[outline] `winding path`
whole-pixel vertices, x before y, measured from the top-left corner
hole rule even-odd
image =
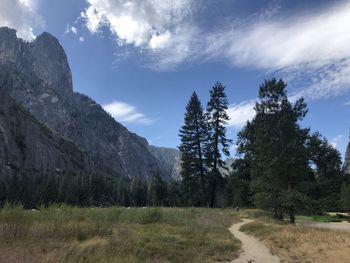
[[[280,259],[276,256],[271,254],[268,248],[255,238],[248,235],[240,231],[240,227],[244,225],[254,221],[250,219],[243,219],[242,218],[243,222],[232,225],[229,229],[232,234],[238,239],[242,242],[242,248],[243,252],[241,253],[239,258],[232,261],[231,263],[281,263]]]

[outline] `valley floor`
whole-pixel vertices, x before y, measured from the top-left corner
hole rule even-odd
[[[106,263],[115,262],[226,262],[238,257],[240,243],[227,229],[233,223],[239,221],[237,214],[228,209],[170,208],[76,208],[65,206],[53,206],[53,207],[37,210],[27,211],[17,207],[13,208],[7,207],[0,211],[0,262],[32,263],[43,262],[70,262],[74,263],[85,262],[101,262]]]
[[[325,229],[315,228],[308,225],[293,225],[274,221],[267,213],[257,210],[241,210],[239,214],[231,209],[179,208],[75,208],[67,206],[53,206],[30,211],[17,207],[7,206],[0,210],[0,262],[34,263],[39,262],[107,262],[242,262],[267,263],[276,262],[332,262],[336,263],[349,262],[350,248],[350,233]],[[247,218],[254,219],[249,222]]]

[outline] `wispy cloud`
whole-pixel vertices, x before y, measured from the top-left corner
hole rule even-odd
[[[45,24],[43,20],[36,12],[36,0],[1,0],[0,15],[0,26],[6,26],[17,30],[17,35],[25,40],[32,40],[36,37],[33,32],[33,26],[41,27]]]
[[[230,105],[227,112],[230,118],[229,123],[228,121],[228,126],[232,126],[235,128],[241,128],[245,125],[247,121],[252,119],[255,115],[254,107],[255,105],[255,100],[250,100],[248,101],[244,101],[236,105]]]
[[[78,31],[76,27],[74,26],[67,25],[66,28],[65,34],[71,33],[76,34],[78,33]]]
[[[340,134],[335,137],[331,139],[330,143],[334,148],[338,148],[337,147],[339,143],[340,142],[341,142],[344,136],[343,134]]]
[[[108,112],[118,121],[124,123],[134,123],[139,124],[148,125],[152,124],[155,121],[144,114],[139,112],[135,107],[126,103],[118,101],[114,101],[110,103],[102,106]]]

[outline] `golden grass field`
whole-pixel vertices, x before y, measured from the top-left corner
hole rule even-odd
[[[345,263],[350,262],[350,233],[312,227],[309,225],[300,225],[282,224],[266,218],[264,219],[260,219],[247,225],[243,226],[241,230],[256,237],[264,243],[270,250],[274,254],[278,255],[284,262],[297,263],[329,263]]]

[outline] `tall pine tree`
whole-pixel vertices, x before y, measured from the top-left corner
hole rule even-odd
[[[222,152],[225,156],[229,156],[229,145],[233,142],[226,137],[226,125],[229,120],[229,117],[227,113],[228,106],[228,102],[224,86],[220,82],[216,82],[210,91],[210,100],[207,107],[207,119],[208,129],[206,147],[206,155],[207,165],[210,170],[209,196],[209,204],[212,208],[215,204],[217,191],[221,189],[224,185],[224,177],[220,170],[225,169],[225,163],[222,158]]]
[[[206,205],[206,188],[204,159],[203,150],[206,137],[207,138],[205,117],[201,103],[196,93],[194,91],[187,105],[184,121],[184,125],[181,127],[180,132],[181,144],[179,148],[181,157],[181,172],[183,188],[185,195],[187,195],[186,199],[189,200],[188,205]]]

